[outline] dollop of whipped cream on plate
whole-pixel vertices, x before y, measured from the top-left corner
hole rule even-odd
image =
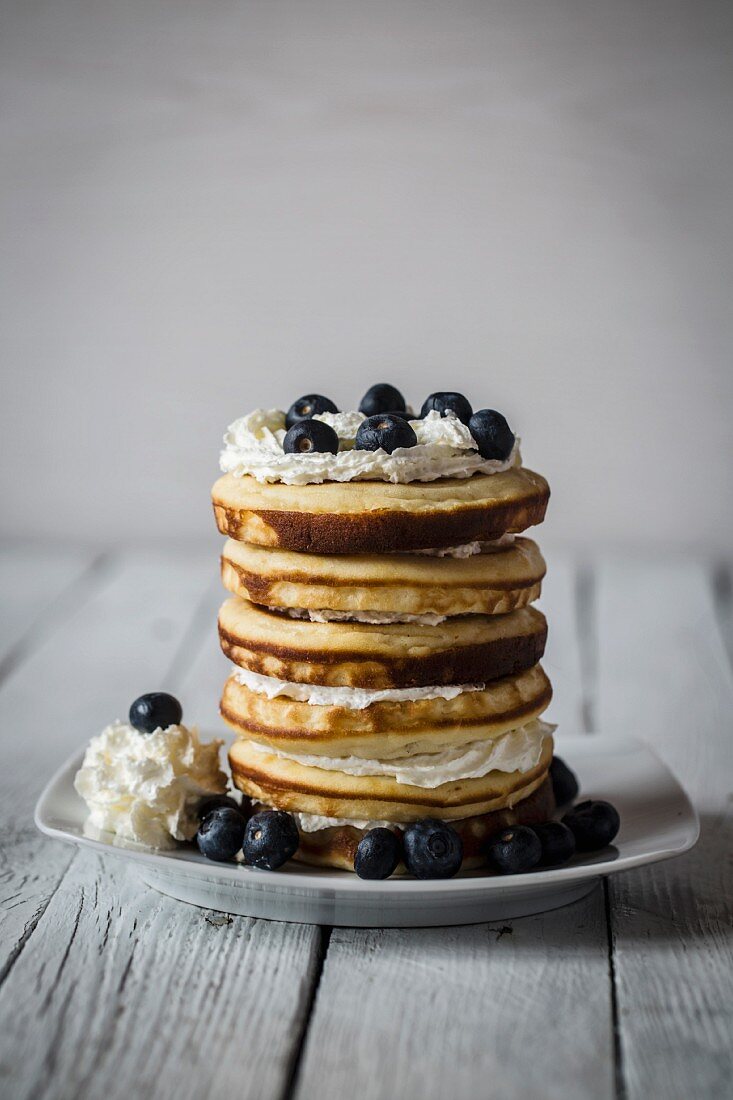
[[[196,729],[177,724],[145,735],[127,723],[115,721],[90,741],[80,770],[75,777],[75,787],[90,809],[87,825],[92,829],[114,833],[121,839],[160,849],[176,847],[176,842],[193,839],[198,827],[197,810],[202,798],[225,793],[228,779],[219,766],[219,753],[223,740],[201,743]]]
[[[536,719],[495,738],[479,740],[433,753],[423,753],[383,761],[352,756],[340,758],[331,758],[314,754],[299,754],[280,751],[255,741],[249,742],[255,750],[284,758],[305,766],[357,776],[383,776],[394,778],[397,783],[428,789],[433,789],[446,783],[483,777],[492,771],[525,773],[532,770],[540,760],[545,739],[553,733],[555,726]]]
[[[409,448],[397,448],[390,454],[383,450],[367,451],[354,449],[356,433],[365,416],[358,412],[321,413],[313,417],[331,426],[339,438],[339,452],[335,455],[328,453],[286,454],[282,448],[286,432],[285,413],[281,410],[258,409],[232,423],[225,434],[220,460],[221,471],[238,477],[250,475],[260,482],[280,482],[293,485],[318,484],[328,481],[379,480],[398,484],[432,481],[441,478],[467,478],[475,473],[494,474],[521,464],[518,438],[507,460],[485,459],[480,455],[469,429],[451,411],[443,417],[432,409],[424,418],[409,421],[417,437],[417,445]]]
[[[235,680],[253,691],[271,698],[284,696],[313,705],[339,706],[357,710],[365,709],[375,703],[413,701],[437,698],[452,699],[463,693],[484,690],[485,683],[454,685],[440,685],[409,688],[399,688],[376,690],[352,687],[334,687],[312,684],[290,682],[255,672],[235,665],[232,674]]]

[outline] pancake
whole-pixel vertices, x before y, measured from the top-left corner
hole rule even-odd
[[[320,554],[378,553],[459,545],[475,541],[493,540],[508,532],[517,533],[542,522],[549,497],[549,486],[542,476],[519,466],[493,475],[477,474],[465,479],[441,479],[426,483],[394,484],[374,481],[334,482],[297,486],[278,483],[262,484],[250,476],[225,475],[218,479],[211,492],[217,525],[224,535],[252,544]]]
[[[239,735],[279,751],[337,756],[353,755],[385,760],[417,753],[440,751],[482,739],[494,738],[541,715],[550,703],[552,692],[549,680],[539,664],[518,674],[492,682],[484,691],[465,692],[452,699],[435,698],[401,702],[379,702],[359,711],[339,706],[313,705],[282,696],[271,699],[253,691],[231,678],[226,682],[221,702],[221,716]]]
[[[373,611],[417,615],[432,613],[448,615],[507,613],[538,599],[546,565],[534,541],[519,537],[511,544],[463,559],[430,557],[415,554],[349,555],[304,554],[228,540],[222,552],[222,582],[228,590],[259,604],[283,608],[326,609],[345,612]]]
[[[314,623],[292,619],[235,596],[224,602],[219,614],[219,633],[222,650],[234,663],[255,672],[300,683],[380,689],[484,682],[515,674],[539,662],[544,651],[547,629],[543,614],[530,606],[502,615],[472,615],[449,619],[436,626],[417,624]]]
[[[544,782],[552,756],[553,745],[552,736],[544,738],[540,761],[528,772],[508,772],[492,771],[480,778],[462,779],[427,788],[399,782],[388,776],[357,776],[307,765],[262,751],[243,739],[236,740],[229,751],[229,762],[235,785],[254,799],[287,811],[358,820],[385,820],[397,823],[435,817],[447,820],[475,816],[512,806]]]
[[[509,807],[484,814],[451,821],[451,825],[460,835],[463,843],[464,857],[461,870],[465,871],[486,864],[485,850],[490,837],[508,827],[518,825],[536,825],[549,821],[555,809],[551,781],[547,778],[528,795]],[[311,832],[300,831],[300,845],[294,858],[306,864],[352,871],[357,846],[367,830],[340,825]],[[406,874],[406,868],[401,862],[395,873]]]

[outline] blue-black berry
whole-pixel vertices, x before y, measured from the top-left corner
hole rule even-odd
[[[575,852],[576,848],[575,838],[571,830],[561,822],[551,821],[533,827],[541,845],[542,850],[540,865],[545,866],[558,865],[565,862],[571,858]]]
[[[389,829],[382,827],[378,827],[370,830],[363,836],[357,847],[354,862],[354,870],[360,878],[372,880],[380,880],[388,878],[395,870],[399,862],[401,855],[400,843],[398,837]]]
[[[388,413],[404,412],[406,408],[405,400],[401,392],[395,387],[386,383],[372,385],[362,399],[359,405],[359,411],[367,417],[383,413]]]
[[[620,827],[620,818],[616,808],[604,800],[586,800],[576,806],[562,818],[563,823],[569,827],[575,836],[576,846],[579,851],[592,851],[600,849],[610,844],[616,836]]]
[[[294,855],[299,845],[299,832],[294,819],[287,811],[268,810],[255,813],[247,823],[244,837],[243,850],[246,863],[261,869],[276,870]]]
[[[541,843],[534,830],[527,826],[515,826],[505,830],[492,838],[487,851],[489,864],[498,872],[504,874],[515,874],[529,871],[539,863],[542,853]]]
[[[560,757],[554,756],[551,762],[549,772],[556,804],[559,808],[574,801],[579,791],[579,785],[576,775]]]
[[[461,867],[463,855],[463,845],[459,834],[448,823],[433,819],[425,819],[406,826],[403,838],[404,862],[408,871],[418,879],[436,879],[453,877]]]
[[[407,448],[415,446],[417,442],[416,434],[410,424],[405,420],[398,416],[390,414],[379,414],[368,418],[361,423],[356,434],[355,449],[374,451],[382,449],[391,455],[396,448]]]
[[[421,409],[421,418],[425,417],[430,411],[437,411],[441,416],[445,416],[446,412],[452,412],[467,426],[473,412],[472,407],[466,397],[459,393],[451,392],[435,392],[426,398]]]
[[[329,425],[321,421],[313,419],[305,419],[297,422],[287,431],[283,441],[283,449],[285,453],[303,454],[316,453],[330,453],[335,455],[338,451],[339,441],[336,431]]]
[[[478,411],[471,416],[468,422],[468,427],[480,453],[484,458],[505,461],[511,453],[515,441],[515,437],[503,415],[495,410],[485,409]]]
[[[209,859],[222,862],[232,859],[242,848],[245,830],[245,821],[239,810],[226,806],[222,806],[208,813],[201,822],[196,836],[196,840],[199,850]]]
[[[211,796],[206,798],[200,803],[197,811],[200,822],[210,813],[219,808],[227,807],[235,810],[245,816],[242,806],[231,796],[223,794]]]
[[[291,405],[286,415],[286,427],[289,428],[299,421],[312,418],[317,414],[328,412],[333,413],[338,412],[337,406],[329,399],[319,394],[310,394],[299,398]]]
[[[178,700],[170,694],[159,692],[144,694],[136,699],[132,704],[129,711],[129,720],[131,725],[141,733],[151,733],[160,728],[164,730],[171,726],[180,724],[182,717],[182,707]]]

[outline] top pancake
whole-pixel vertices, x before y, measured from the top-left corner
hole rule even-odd
[[[335,482],[307,485],[263,484],[248,476],[223,475],[213,486],[212,498],[219,531],[237,540],[259,545],[313,553],[379,553],[460,545],[474,541],[491,541],[506,533],[518,533],[543,520],[549,496],[549,486],[542,476],[522,467],[515,467],[495,475],[477,474],[465,479],[441,479],[426,483],[393,484],[373,481]]]
[[[254,602],[272,607],[355,612],[373,611],[417,615],[435,613],[444,615],[481,614],[505,614],[538,598],[546,566],[536,544],[527,538],[518,538],[511,544],[463,559],[431,557],[415,554],[332,555],[310,554],[260,547],[229,539],[222,552],[222,580],[227,589]]]

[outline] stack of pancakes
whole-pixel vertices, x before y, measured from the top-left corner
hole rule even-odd
[[[218,616],[221,646],[235,666],[222,694],[221,713],[237,735],[229,757],[235,785],[257,802],[294,813],[302,837],[297,857],[305,862],[352,870],[356,847],[366,830],[376,824],[398,827],[426,817],[448,820],[463,838],[465,867],[480,864],[488,836],[510,824],[545,822],[554,808],[548,772],[553,750],[551,728],[539,719],[551,699],[551,686],[540,664],[547,632],[544,615],[531,604],[538,597],[546,566],[535,543],[519,533],[542,521],[550,491],[544,478],[516,465],[501,473],[407,484],[360,481],[301,485],[263,484],[248,476],[223,475],[212,490],[218,528],[228,537],[222,556],[222,581],[231,594]]]

